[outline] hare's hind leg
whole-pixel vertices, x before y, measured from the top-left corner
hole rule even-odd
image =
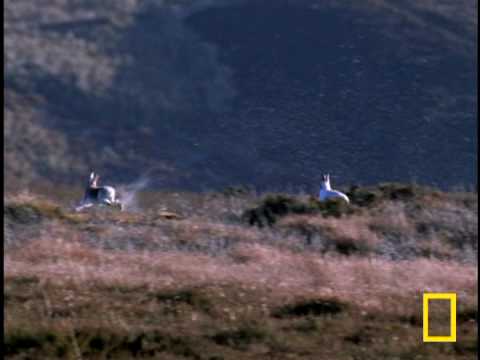
[[[124,204],[119,200],[117,198],[115,201],[115,205],[119,207],[120,211],[123,211],[125,208]]]
[[[75,208],[75,211],[78,212],[86,208],[88,208],[94,205],[93,203],[85,203],[80,205]]]
[[[121,212],[124,208],[123,203],[117,199],[113,199],[115,200],[106,200],[105,203],[110,206],[116,208],[116,207],[120,208]]]

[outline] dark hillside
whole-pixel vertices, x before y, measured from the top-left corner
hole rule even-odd
[[[53,1],[42,3],[24,0],[7,2],[4,9],[5,31],[5,167],[7,187],[42,180],[75,184],[92,166],[113,181],[129,181],[148,171],[154,187],[205,190],[233,184],[250,184],[262,189],[281,189],[316,186],[320,172],[330,170],[343,184],[388,181],[413,181],[449,188],[453,186],[469,187],[476,182],[476,16],[476,1],[377,1],[373,2],[259,1],[111,1],[95,2]]]
[[[265,180],[282,179],[293,182],[292,171],[300,181],[315,178],[320,169],[333,169],[347,180],[375,181],[416,179],[422,182],[453,185],[458,174],[473,181],[476,141],[473,132],[476,126],[475,99],[476,62],[473,53],[473,37],[467,35],[462,39],[447,41],[445,32],[460,38],[466,31],[453,26],[440,31],[442,18],[425,11],[420,24],[392,11],[351,6],[312,9],[294,2],[278,2],[272,7],[269,2],[252,1],[238,6],[208,9],[191,17],[188,22],[209,40],[219,45],[221,59],[233,69],[238,91],[235,112],[241,114],[242,121],[232,127],[236,133],[249,134],[245,157],[269,159],[271,166],[260,166],[256,175]],[[455,23],[455,19],[444,19],[446,23]],[[452,174],[445,166],[452,166]]]

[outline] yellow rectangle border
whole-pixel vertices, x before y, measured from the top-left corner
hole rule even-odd
[[[457,301],[456,293],[423,293],[423,342],[456,342],[456,311]],[[450,300],[450,336],[431,336],[428,334],[429,328],[429,319],[428,306],[429,300]]]

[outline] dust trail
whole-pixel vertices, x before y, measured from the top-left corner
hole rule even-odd
[[[139,200],[138,196],[139,192],[145,190],[148,186],[153,185],[157,186],[157,185],[161,184],[164,179],[164,173],[166,169],[163,167],[155,166],[143,171],[143,175],[140,175],[138,179],[130,183],[126,184],[117,185],[119,199],[121,201],[123,210],[132,211],[139,211],[141,210],[138,199]]]
[[[138,193],[146,188],[151,183],[151,179],[146,175],[142,175],[141,177],[132,183],[118,186],[119,196],[124,210],[133,211],[139,211],[140,207],[138,201]]]

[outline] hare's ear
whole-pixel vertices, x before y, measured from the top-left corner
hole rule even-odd
[[[100,178],[98,174],[96,174],[94,180],[95,183],[98,183],[99,179]]]
[[[90,175],[90,181],[93,181],[95,177],[95,173],[92,171]]]
[[[330,181],[330,174],[326,174],[326,177],[327,181]]]

